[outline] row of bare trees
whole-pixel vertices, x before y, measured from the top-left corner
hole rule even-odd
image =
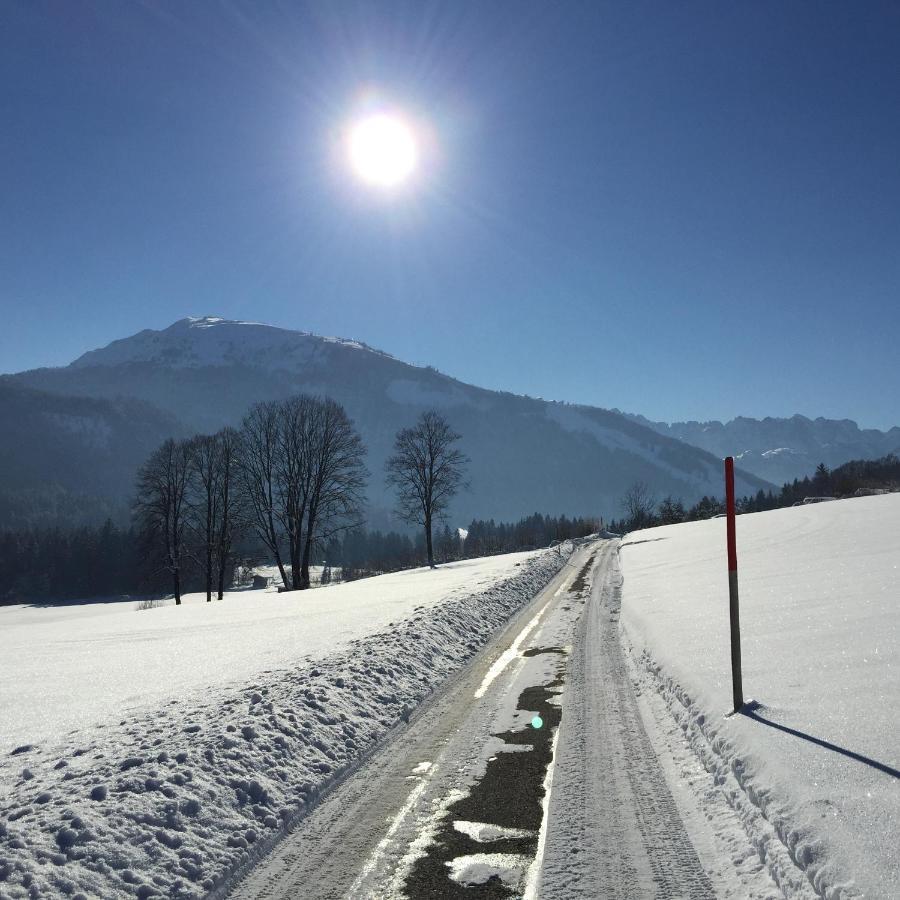
[[[254,535],[274,560],[286,589],[304,589],[310,586],[310,566],[316,546],[324,546],[336,533],[362,525],[366,476],[364,443],[342,406],[332,400],[303,394],[281,401],[264,402],[253,406],[238,429],[225,428],[217,433],[179,441],[168,439],[151,455],[138,474],[135,511],[138,524],[171,577],[176,603],[180,605],[184,570],[189,563],[198,566],[204,577],[207,600],[223,595],[236,541],[243,535]],[[434,567],[432,525],[445,517],[449,502],[462,485],[466,457],[454,446],[461,438],[438,413],[424,412],[414,427],[403,429],[396,436],[394,451],[386,466],[387,483],[396,489],[401,519],[424,526],[429,566]]]
[[[207,600],[211,600],[214,589],[221,599],[236,539],[243,534],[254,533],[274,558],[286,589],[301,589],[310,586],[310,565],[314,547],[340,530],[360,524],[365,480],[364,449],[360,436],[341,406],[334,401],[300,394],[281,402],[259,403],[250,410],[239,430],[227,428],[217,433],[184,440],[166,440],[139,470],[135,510],[140,526],[157,549],[162,564],[171,574],[176,603],[180,603],[183,570],[189,562],[199,566],[204,576]]]

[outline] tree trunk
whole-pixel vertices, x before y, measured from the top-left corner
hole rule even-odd
[[[227,565],[227,555],[222,557],[223,558],[219,566],[217,590],[217,598],[220,602],[223,598],[225,574],[225,570]]]
[[[313,504],[310,503],[309,510],[306,515],[306,536],[303,542],[303,559],[300,565],[300,590],[306,590],[309,586],[309,564],[312,557],[313,539],[313,530],[316,524],[316,516],[313,510]]]
[[[291,585],[289,589],[294,590],[298,589],[301,578],[301,541],[293,536],[290,542]]]
[[[225,572],[229,559],[231,548],[231,542],[229,516],[229,501],[231,470],[230,461],[226,458],[226,469],[224,475],[222,513],[222,519],[221,528],[217,535],[218,565],[217,598],[220,602],[223,599]]]
[[[290,581],[287,576],[285,567],[279,551],[276,550],[275,553],[277,566],[282,579],[282,584],[286,590],[290,590]]]
[[[308,589],[310,586],[310,576],[309,572],[310,566],[310,558],[311,552],[308,540],[304,546],[301,564],[300,572],[299,589]]]
[[[206,551],[205,580],[207,602],[211,602],[212,598],[213,554],[213,513],[211,491],[211,486],[207,485],[206,491],[207,495],[206,521],[205,534]]]
[[[304,542],[300,574],[300,581],[299,585],[300,589],[308,589],[310,586],[310,575],[309,573],[313,540],[312,541],[313,530],[315,523],[314,517],[310,516],[307,522],[306,536]]]
[[[181,605],[180,553],[180,548],[177,531],[173,535],[172,545],[171,543],[170,561],[172,568],[173,576],[174,590],[176,605]]]
[[[290,590],[290,585],[278,546],[277,533],[274,523],[272,513],[270,508],[267,515],[268,521],[268,531],[265,537],[271,548],[274,554],[277,566],[282,579],[282,584],[286,590]]]
[[[426,516],[425,527],[426,543],[428,562],[429,567],[433,569],[436,568],[434,561],[432,533],[432,524],[430,516]]]

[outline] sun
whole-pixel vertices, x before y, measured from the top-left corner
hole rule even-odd
[[[348,140],[348,155],[353,169],[359,178],[370,185],[386,188],[394,187],[406,181],[415,170],[418,160],[418,145],[413,131],[400,117],[384,113],[377,113],[361,119],[350,128]]]

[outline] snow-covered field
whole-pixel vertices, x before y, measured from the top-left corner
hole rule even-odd
[[[248,680],[267,670],[285,668],[346,647],[349,642],[411,615],[416,607],[429,608],[455,596],[485,589],[534,554],[525,553],[456,562],[433,571],[423,568],[300,593],[253,590],[228,593],[222,602],[205,603],[205,594],[186,594],[182,606],[140,610],[135,602],[86,603],[51,607],[16,606],[0,607],[0,706],[3,710],[0,755],[26,743],[40,746],[75,729],[111,724],[174,699],[189,700],[211,687]]]
[[[621,548],[624,630],[648,687],[662,694],[692,747],[728,799],[759,854],[787,896],[803,896],[812,886],[821,897],[900,897],[900,739],[900,494],[786,509],[742,516],[737,519],[744,695],[760,704],[752,715],[725,716],[731,709],[728,601],[724,518],[629,533]],[[808,884],[792,865],[784,865],[786,852],[806,875]]]
[[[3,715],[0,767],[0,896],[199,897],[215,887],[253,852],[314,802],[321,789],[354,764],[451,672],[464,665],[500,624],[550,580],[565,560],[553,551],[500,556],[399,573],[300,594],[248,591],[231,593],[220,603],[206,604],[201,594],[189,597],[183,606],[136,610],[134,604],[89,604],[52,608],[0,608],[0,705]]]

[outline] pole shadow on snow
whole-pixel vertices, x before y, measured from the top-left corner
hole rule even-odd
[[[794,736],[867,765],[895,778],[900,778],[900,771],[886,764],[832,743],[826,740],[765,718],[757,710],[765,708],[755,700],[747,703],[739,710],[739,714],[754,721]]]

